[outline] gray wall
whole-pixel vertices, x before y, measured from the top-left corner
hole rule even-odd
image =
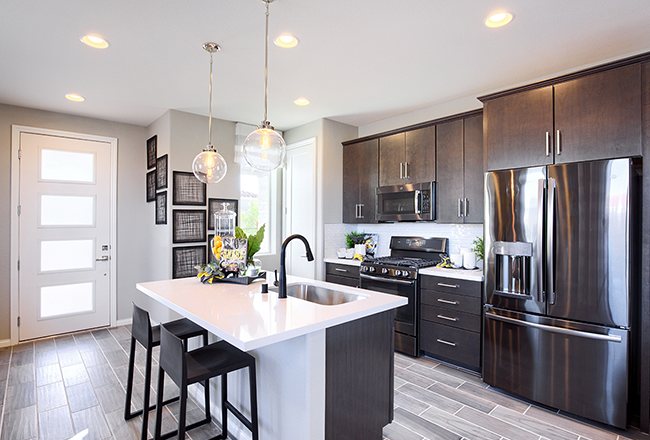
[[[136,283],[148,278],[146,261],[150,254],[148,248],[148,230],[154,221],[149,212],[145,196],[146,143],[147,135],[146,128],[137,126],[0,104],[0,207],[0,257],[0,340],[10,339],[10,216],[16,212],[11,206],[11,125],[20,125],[118,138],[117,207],[117,248],[112,256],[116,259],[117,275],[117,287],[118,319],[128,319],[131,314],[131,302],[134,296]]]

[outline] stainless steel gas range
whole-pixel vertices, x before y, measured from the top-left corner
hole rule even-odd
[[[419,324],[420,292],[419,269],[436,265],[440,262],[440,254],[448,253],[448,238],[391,237],[390,248],[390,256],[377,258],[367,257],[362,261],[360,269],[360,287],[367,289],[402,296],[408,298],[408,304],[396,309],[395,322],[395,350],[413,356],[419,356]]]

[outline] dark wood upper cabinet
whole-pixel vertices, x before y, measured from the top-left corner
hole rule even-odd
[[[343,223],[375,223],[376,199],[376,189],[378,182],[378,141],[374,139],[343,146]]]
[[[436,221],[440,223],[483,223],[483,134],[482,115],[476,115],[468,118],[455,120],[437,125],[437,144]]]
[[[553,135],[553,87],[549,86],[540,89],[528,91],[495,99],[484,103],[484,123],[486,123],[486,135],[485,144],[487,151],[487,171],[503,169],[517,168],[553,164],[553,158],[550,145],[546,149],[546,144]]]
[[[435,158],[436,154],[436,148],[435,125],[429,126],[405,132],[398,133],[379,138],[379,186],[390,186],[408,183],[418,183],[436,180]]]
[[[484,104],[487,171],[582,161],[638,156],[642,155],[641,130],[641,67],[638,63],[579,77],[552,85],[486,100]]]
[[[607,71],[555,85],[555,163],[565,163],[586,160],[594,160],[638,156],[642,156],[641,91],[641,65],[637,64]]]

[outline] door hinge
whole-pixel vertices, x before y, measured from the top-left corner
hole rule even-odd
[[[20,317],[17,317],[17,327],[20,327]]]
[[[20,148],[18,151],[18,159],[20,160],[22,155],[22,151]]]
[[[21,205],[17,205],[17,215],[20,216],[21,214]]]
[[[18,260],[17,263],[17,269],[19,272],[20,268],[20,260]]]

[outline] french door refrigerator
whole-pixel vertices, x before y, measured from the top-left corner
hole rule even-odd
[[[634,204],[630,204],[634,186],[632,163],[628,158],[491,172],[485,174],[485,246],[486,252],[483,363],[483,378],[486,383],[516,395],[584,417],[622,428],[626,426],[627,413],[631,286],[631,260],[630,244]]]

